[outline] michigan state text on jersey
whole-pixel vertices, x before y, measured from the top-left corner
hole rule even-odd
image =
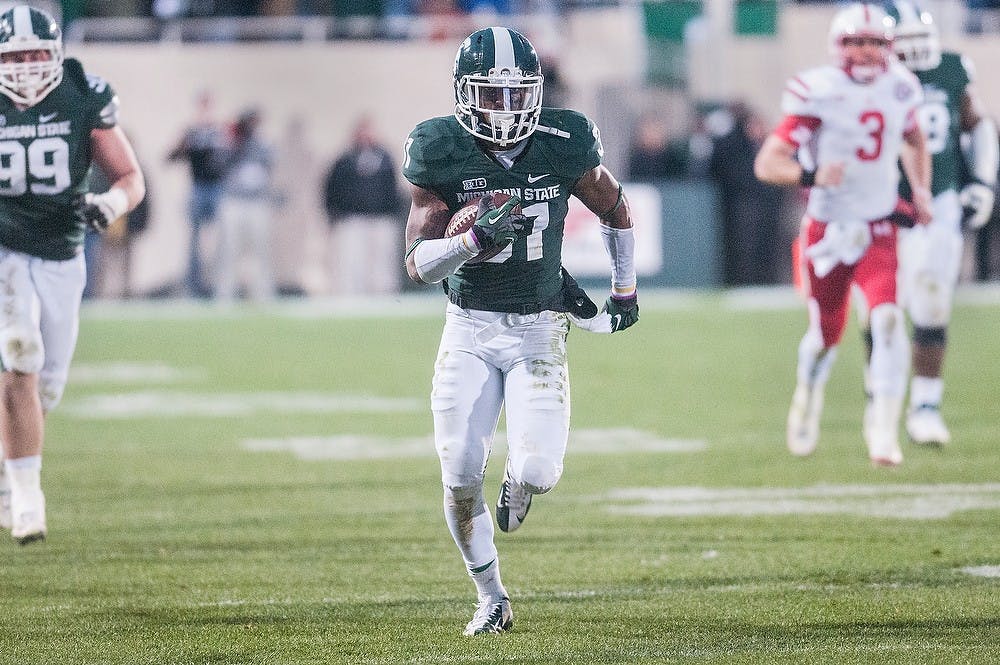
[[[513,627],[512,603],[501,579],[494,531],[484,497],[484,474],[501,410],[506,412],[508,454],[495,508],[496,524],[502,532],[514,532],[523,524],[534,497],[550,491],[561,478],[569,428],[570,397],[566,342],[570,315],[583,314],[581,321],[606,320],[606,333],[626,329],[638,320],[632,225],[628,203],[618,182],[601,163],[602,148],[596,127],[575,111],[542,108],[543,75],[534,49],[524,36],[506,27],[479,29],[460,45],[453,70],[456,103],[454,116],[434,118],[418,125],[406,140],[403,170],[413,197],[406,228],[407,272],[418,283],[445,282],[449,298],[431,391],[435,443],[441,466],[446,522],[476,588],[479,605],[463,634],[470,636],[502,632]],[[560,265],[564,226],[571,194],[597,215],[611,262],[611,292],[602,314]],[[476,217],[469,229],[443,238],[454,212],[477,200]],[[483,252],[496,253],[486,260],[466,263]],[[499,205],[494,198],[499,191],[511,197]]]
[[[528,218],[527,234],[486,262],[463,266],[447,278],[448,292],[456,294],[473,309],[504,311],[540,310],[557,299],[561,286],[561,251],[565,218],[572,189],[583,174],[599,165],[603,153],[597,128],[581,114],[570,110],[542,109],[538,127],[517,159],[508,169],[501,166],[454,117],[435,118],[419,124],[407,140],[403,174],[410,182],[433,192],[454,212],[490,192],[501,192],[520,197],[522,213]]]
[[[24,545],[47,536],[45,497],[40,485],[45,415],[61,400],[78,332],[78,315],[86,274],[81,246],[85,227],[101,230],[133,209],[145,195],[145,184],[130,143],[117,125],[117,99],[109,86],[99,78],[86,76],[80,62],[64,59],[60,28],[46,12],[20,4],[0,15],[0,287],[0,365],[4,374],[0,386],[3,462],[0,466],[0,527],[9,528],[14,539]],[[111,186],[105,192],[87,192],[87,180],[92,160],[100,166]]]
[[[64,74],[61,83],[36,105],[21,109],[8,96],[0,96],[0,209],[0,245],[47,259],[68,259],[76,254],[83,238],[85,226],[75,213],[75,202],[86,192],[91,163],[90,134],[93,129],[107,129],[118,125],[118,100],[111,86],[99,77],[86,75],[81,64],[70,57],[63,64]]]

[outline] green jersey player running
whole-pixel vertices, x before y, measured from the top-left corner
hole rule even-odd
[[[478,591],[479,607],[463,632],[467,635],[504,632],[514,624],[510,601],[501,579],[493,523],[483,495],[484,473],[501,409],[505,408],[509,452],[496,509],[496,522],[503,532],[514,532],[525,519],[533,496],[552,490],[562,474],[569,427],[570,395],[565,343],[571,317],[583,327],[611,332],[626,329],[638,320],[633,235],[628,203],[618,182],[601,163],[602,151],[598,129],[584,116],[571,110],[542,108],[543,77],[536,52],[526,38],[512,29],[497,27],[476,31],[460,45],[454,65],[455,114],[419,123],[406,142],[403,172],[410,184],[412,203],[406,229],[406,267],[413,281],[444,284],[450,301],[435,367],[431,399],[436,447],[441,463],[446,521]],[[611,293],[601,314],[560,265],[565,218],[571,194],[596,214],[611,261]],[[477,219],[470,229],[452,237],[442,237],[453,213],[479,199]],[[493,202],[496,191],[512,196],[503,206]],[[491,259],[470,261],[481,252],[499,251]]]
[[[0,435],[4,460],[0,468],[0,523],[22,545],[46,537],[45,499],[40,480],[45,414],[57,405],[62,395],[78,333],[78,314],[85,276],[82,242],[86,226],[102,230],[134,208],[144,196],[144,180],[129,142],[117,124],[119,100],[105,80],[86,74],[78,61],[64,58],[60,28],[48,13],[21,4],[0,15],[0,286]],[[112,184],[107,192],[89,193],[87,183],[91,160],[99,164]]]
[[[917,76],[924,90],[924,102],[918,116],[932,160],[933,219],[930,224],[902,230],[899,243],[901,300],[911,319],[913,329],[912,372],[906,427],[909,437],[917,444],[947,444],[952,437],[941,415],[943,387],[942,371],[955,288],[958,280],[963,245],[962,228],[977,229],[987,222],[993,207],[998,165],[998,139],[996,125],[986,114],[974,85],[974,71],[970,61],[958,53],[942,51],[938,31],[930,15],[907,0],[900,0],[887,9],[896,22],[894,49],[902,63]],[[904,197],[909,194],[904,181]]]

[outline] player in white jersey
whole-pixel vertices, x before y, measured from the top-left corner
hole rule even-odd
[[[792,454],[809,455],[817,446],[824,388],[847,320],[852,284],[862,293],[872,326],[873,346],[870,375],[873,407],[863,429],[869,457],[873,464],[895,466],[903,460],[897,437],[908,368],[909,347],[902,313],[896,302],[896,221],[927,223],[930,218],[930,161],[915,113],[922,97],[919,81],[892,56],[893,22],[879,6],[855,3],[837,13],[830,28],[830,45],[838,64],[805,71],[788,82],[782,102],[784,119],[761,148],[754,165],[757,177],[772,184],[810,186],[809,198],[800,236],[803,282],[808,291],[809,326],[799,345],[796,387],[788,417],[787,442]],[[897,194],[899,160],[914,189],[913,206],[900,201]]]

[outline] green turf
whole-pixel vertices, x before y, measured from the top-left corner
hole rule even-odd
[[[570,338],[574,430],[632,428],[665,438],[703,441],[701,452],[569,453],[562,483],[537,501],[523,530],[498,537],[505,582],[513,598],[516,626],[510,634],[472,641],[459,635],[474,608],[474,592],[442,517],[439,472],[434,454],[379,460],[307,460],[286,452],[253,452],[242,441],[351,434],[392,439],[430,435],[429,384],[442,319],[438,309],[411,318],[302,318],[264,311],[224,316],[150,314],[145,307],[121,318],[85,313],[75,362],[82,367],[129,360],[184,370],[174,382],[71,382],[62,406],[49,418],[44,473],[50,533],[45,542],[26,547],[0,539],[0,663],[567,663],[1000,663],[1000,580],[961,573],[965,566],[1000,566],[999,507],[977,507],[934,520],[851,513],[643,516],[608,509],[635,503],[608,499],[609,491],[626,488],[793,489],[816,487],[999,483],[997,398],[1000,306],[961,306],[952,329],[946,413],[956,440],[947,450],[904,448],[905,464],[895,471],[869,467],[861,443],[860,347],[852,324],[831,379],[819,451],[809,460],[792,459],[783,448],[784,419],[793,384],[795,348],[805,325],[804,310],[739,311],[721,296],[705,296],[681,306],[644,306],[641,324],[627,334],[605,337],[574,331]],[[416,410],[391,413],[262,413],[225,417],[176,414],[117,419],[82,417],[77,406],[96,396],[143,392],[180,395],[293,391],[418,400]],[[500,446],[488,471],[488,498],[495,494],[503,461]]]

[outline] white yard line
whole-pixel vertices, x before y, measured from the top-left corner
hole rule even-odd
[[[343,434],[329,436],[252,439],[243,441],[241,445],[246,450],[257,452],[290,452],[299,459],[308,460],[341,459],[346,460],[380,459],[429,456],[434,454],[433,436],[392,438],[358,434]],[[567,451],[569,455],[581,454],[614,455],[632,453],[692,453],[704,451],[707,447],[705,441],[663,438],[646,432],[622,428],[602,430],[571,430]],[[494,454],[501,454],[505,446],[506,436],[504,432],[497,432]]]
[[[1000,483],[984,484],[819,485],[802,488],[748,488],[650,487],[620,488],[594,499],[612,513],[648,517],[850,514],[876,517],[908,519],[942,519],[965,510],[1000,510]]]

